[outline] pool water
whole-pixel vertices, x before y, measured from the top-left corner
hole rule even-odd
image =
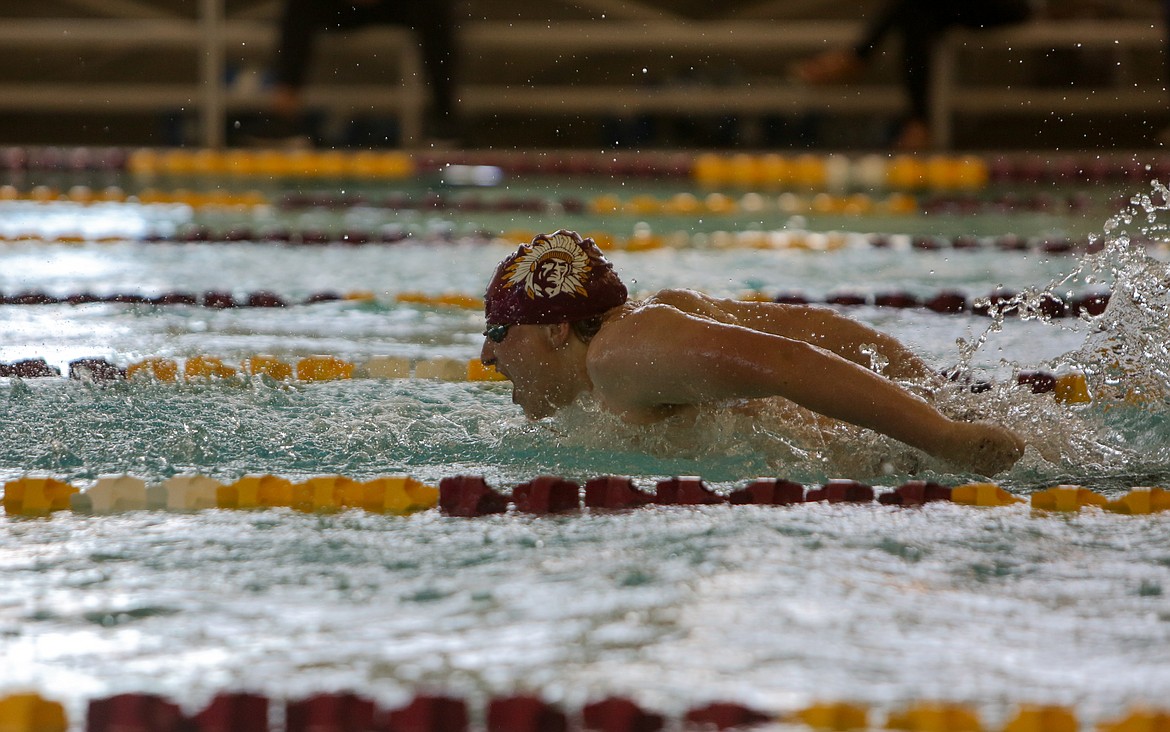
[[[779,713],[820,701],[855,701],[887,712],[921,699],[970,702],[993,724],[1022,703],[1072,704],[1086,724],[1114,717],[1134,703],[1160,704],[1170,691],[1170,521],[1166,514],[1123,516],[1092,510],[1061,517],[1033,514],[1026,506],[986,509],[934,504],[921,509],[811,504],[793,507],[660,507],[623,513],[452,519],[430,510],[406,518],[359,513],[307,515],[285,510],[5,518],[0,528],[0,692],[30,688],[67,703],[77,720],[86,700],[123,691],[159,692],[194,710],[221,689],[245,689],[287,699],[317,691],[354,690],[391,705],[426,687],[476,698],[528,690],[569,707],[615,692],[670,714],[709,700],[731,699]],[[102,358],[123,366],[145,358],[213,355],[232,363],[261,352],[287,359],[326,352],[355,362],[374,356],[475,358],[481,345],[481,312],[399,302],[394,295],[414,291],[479,295],[493,267],[516,243],[471,232],[676,229],[881,232],[896,236],[891,248],[854,244],[834,251],[703,247],[608,253],[634,294],[687,286],[719,296],[906,292],[921,297],[949,289],[980,298],[998,289],[1066,294],[1114,290],[1110,312],[1098,319],[993,318],[871,306],[847,308],[848,314],[902,339],[932,364],[995,384],[976,395],[958,385],[942,397],[944,410],[1013,424],[1034,446],[998,483],[1019,496],[1056,484],[1080,484],[1111,496],[1170,480],[1170,436],[1164,387],[1166,258],[1156,204],[1115,217],[1117,190],[1089,191],[1090,207],[1066,213],[847,217],[785,212],[680,218],[553,212],[260,211],[262,220],[327,227],[398,223],[444,236],[389,245],[296,247],[264,242],[145,242],[140,235],[243,216],[128,203],[85,206],[0,202],[0,229],[84,230],[127,240],[78,243],[0,242],[0,293],[274,292],[297,303],[318,292],[372,291],[374,298],[236,310],[106,303],[0,306],[0,363],[41,356],[64,371],[74,358]],[[953,485],[973,478],[885,438],[845,428],[826,439],[796,426],[780,412],[755,419],[709,412],[692,427],[630,428],[584,401],[551,420],[528,424],[512,403],[508,383],[362,379],[293,385],[258,378],[209,383],[88,383],[63,379],[0,379],[0,479],[47,474],[84,487],[103,475],[128,473],[152,482],[196,471],[227,482],[246,474],[375,476],[406,473],[433,484],[446,476],[478,473],[503,490],[537,475],[630,475],[645,488],[671,475],[697,475],[724,493],[761,474],[811,483],[852,477],[885,489],[915,477]],[[1108,245],[1097,255],[912,248],[909,235],[1085,236],[1096,231]],[[1021,370],[1087,371],[1096,400],[1070,406],[1013,385]],[[616,186],[613,182],[515,182],[517,191],[579,196]]]

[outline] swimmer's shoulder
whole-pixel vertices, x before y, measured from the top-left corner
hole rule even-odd
[[[617,370],[628,368],[628,363],[631,359],[638,360],[643,356],[645,350],[663,342],[676,332],[681,323],[692,318],[690,307],[680,307],[688,304],[684,290],[655,294],[638,301],[631,301],[607,313],[600,329],[589,341],[587,352],[587,362],[592,367],[609,366]],[[681,293],[677,297],[669,293]]]

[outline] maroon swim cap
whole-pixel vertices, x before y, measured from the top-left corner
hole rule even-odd
[[[485,314],[488,324],[547,324],[578,321],[598,315],[625,302],[628,296],[626,288],[592,239],[582,239],[575,231],[559,230],[552,234],[542,234],[535,237],[531,244],[524,244],[499,264],[486,291],[485,300]]]

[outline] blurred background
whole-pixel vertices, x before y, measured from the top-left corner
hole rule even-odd
[[[905,107],[896,39],[882,46],[867,69],[846,84],[811,86],[793,80],[792,65],[809,55],[851,42],[883,4],[878,0],[587,0],[459,0],[453,4],[454,93],[461,126],[446,144],[479,149],[549,148],[878,149],[889,146]],[[270,108],[281,2],[274,0],[5,0],[0,5],[0,144],[241,146],[255,143]],[[1159,0],[1048,0],[1025,25],[983,33],[951,32],[933,62],[931,123],[940,149],[1135,149],[1159,146],[1169,119],[1165,81],[1163,5]],[[419,148],[434,144],[426,129],[427,84],[413,33],[401,27],[369,26],[321,37],[307,68],[299,132],[317,147]]]

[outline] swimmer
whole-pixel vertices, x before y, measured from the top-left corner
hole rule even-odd
[[[665,290],[640,301],[630,301],[625,287],[593,241],[563,230],[537,237],[503,260],[496,269],[485,295],[486,330],[481,359],[513,382],[513,399],[530,419],[545,418],[589,392],[603,408],[631,423],[646,424],[677,415],[693,414],[700,405],[718,404],[736,408],[753,400],[781,397],[823,416],[880,432],[961,468],[989,476],[1010,468],[1021,457],[1024,441],[1008,430],[992,423],[955,421],[894,381],[936,378],[924,362],[895,339],[823,307],[719,299],[689,290]],[[883,376],[868,368],[874,351],[886,362]]]

